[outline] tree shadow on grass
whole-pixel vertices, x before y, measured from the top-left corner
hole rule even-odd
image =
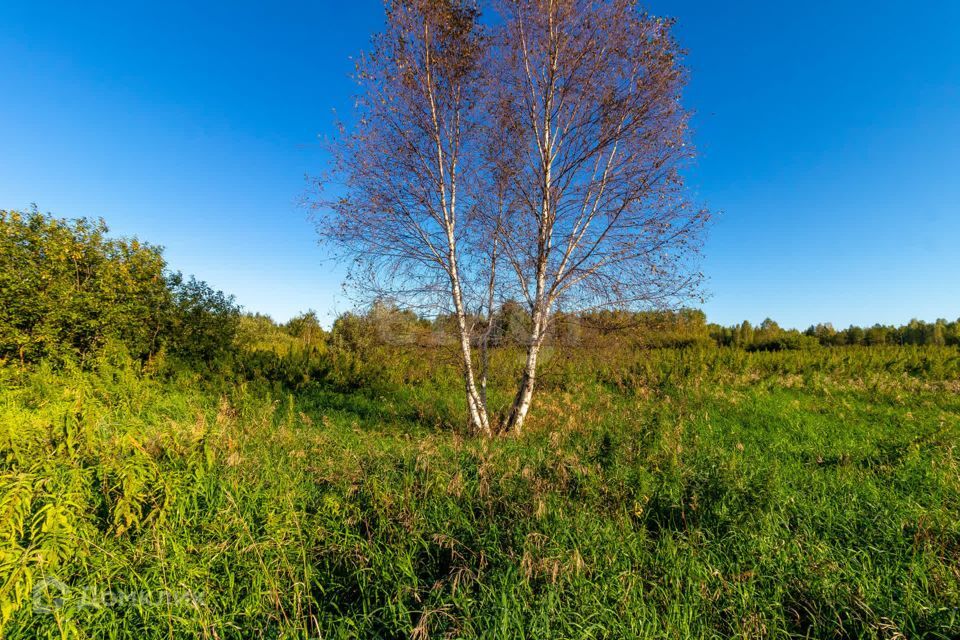
[[[435,401],[426,401],[404,390],[396,389],[362,390],[346,392],[318,386],[314,386],[300,392],[297,396],[297,403],[300,409],[315,418],[338,413],[344,419],[355,421],[360,429],[382,433],[420,435],[439,432],[469,434],[463,415],[440,398]]]

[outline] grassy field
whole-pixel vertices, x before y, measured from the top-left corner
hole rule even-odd
[[[0,636],[7,638],[347,638],[357,637],[614,638],[960,638],[960,359],[956,348],[890,348],[751,353],[730,349],[647,351],[615,359],[577,357],[547,363],[528,432],[519,438],[477,439],[462,433],[456,374],[442,365],[410,364],[401,383],[350,393],[313,383],[293,394],[257,383],[215,384],[187,375],[150,376],[131,363],[104,361],[91,372],[3,369],[0,414]]]

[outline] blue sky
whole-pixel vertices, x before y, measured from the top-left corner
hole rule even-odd
[[[324,258],[299,201],[306,189],[305,175],[320,173],[325,160],[317,138],[332,131],[333,111],[350,112],[352,59],[382,22],[382,6],[373,0],[343,2],[123,3],[8,0],[0,4],[0,208],[26,208],[31,202],[62,217],[103,216],[117,234],[132,235],[165,246],[170,265],[235,295],[243,307],[282,319],[314,307],[327,322],[350,305],[339,290],[343,272]],[[651,11],[676,17],[692,76],[685,102],[697,112],[695,141],[702,155],[689,177],[693,194],[719,214],[709,236],[704,264],[710,296],[704,308],[711,320],[727,324],[771,316],[787,327],[826,321],[839,325],[960,317],[960,2],[931,0],[920,3],[847,1],[792,3],[762,1],[652,0]]]

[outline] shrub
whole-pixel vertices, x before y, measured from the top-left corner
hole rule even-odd
[[[132,238],[108,238],[108,227],[103,220],[65,220],[33,210],[27,213],[0,210],[0,359],[17,359],[22,365],[47,360],[59,365],[72,360],[84,364],[110,341],[120,341],[131,356],[144,361],[163,352],[190,362],[212,362],[231,351],[240,315],[231,297],[192,277],[186,280],[180,273],[168,273],[161,248]]]

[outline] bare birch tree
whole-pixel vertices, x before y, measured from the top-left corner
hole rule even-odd
[[[402,300],[451,310],[455,317],[470,425],[477,433],[521,432],[532,402],[540,353],[558,309],[670,307],[693,295],[702,279],[694,264],[707,214],[686,200],[681,171],[692,157],[687,114],[679,100],[686,76],[669,21],[642,14],[631,0],[500,0],[489,35],[479,27],[479,7],[470,0],[388,0],[387,27],[357,66],[361,87],[355,128],[333,147],[334,174],[344,195],[321,203],[320,235],[353,252],[367,289]],[[487,410],[488,349],[495,303],[507,299],[524,300],[530,320],[522,377],[502,425],[492,425]],[[474,320],[485,310],[485,331],[477,335]]]
[[[672,22],[642,14],[631,0],[505,0],[498,6],[501,22],[495,45],[496,104],[512,116],[519,134],[514,140],[521,164],[512,181],[514,208],[501,239],[503,259],[509,263],[516,287],[530,312],[531,326],[522,380],[503,428],[519,433],[529,410],[535,385],[538,358],[557,303],[567,311],[604,307],[668,307],[694,293],[701,277],[692,267],[707,213],[696,209],[686,200],[680,171],[692,156],[688,132],[688,114],[679,101],[685,78],[680,51],[671,34]]]
[[[390,0],[386,6],[386,30],[374,38],[374,48],[357,63],[357,78],[361,89],[356,108],[358,121],[351,134],[345,132],[332,148],[334,166],[327,190],[342,189],[342,195],[319,203],[328,213],[317,223],[321,236],[350,251],[356,260],[352,278],[365,277],[364,288],[409,303],[451,308],[456,319],[470,426],[479,433],[491,433],[484,400],[476,382],[471,341],[472,328],[464,286],[471,256],[463,252],[471,205],[465,185],[476,145],[482,46],[477,7],[469,0]]]

